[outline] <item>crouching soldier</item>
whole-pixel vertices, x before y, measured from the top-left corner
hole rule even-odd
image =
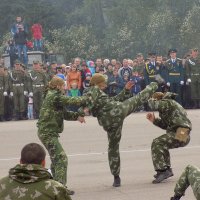
[[[156,92],[148,102],[150,108],[159,112],[159,118],[156,118],[153,113],[147,113],[147,119],[157,126],[161,128],[166,130],[166,134],[162,135],[154,140],[151,146],[152,158],[154,168],[157,173],[158,174],[154,175],[155,179],[153,182],[154,184],[159,183],[165,179],[166,179],[174,175],[173,174],[171,167],[169,149],[177,148],[186,146],[190,140],[190,132],[192,128],[192,125],[190,121],[187,116],[187,114],[181,105],[177,103],[174,99],[177,94],[168,92],[166,93]]]

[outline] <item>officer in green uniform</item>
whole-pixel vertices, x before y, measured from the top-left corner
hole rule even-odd
[[[184,196],[185,192],[186,189],[191,185],[194,195],[196,198],[198,200],[200,199],[200,169],[197,167],[190,165],[188,165],[185,169],[184,171],[177,182],[174,191],[174,196],[170,198],[172,199],[170,200],[177,200],[181,199],[182,196]]]
[[[166,179],[174,175],[173,174],[171,167],[169,149],[177,148],[186,146],[190,140],[190,136],[189,134],[192,128],[191,122],[188,118],[186,113],[183,107],[174,100],[176,94],[168,92],[166,93],[156,92],[148,102],[149,106],[151,109],[159,112],[159,116],[157,119],[154,115],[154,113],[148,113],[146,118],[154,124],[154,125],[166,130],[166,134],[162,135],[159,137],[153,140],[151,147],[152,157],[154,168],[157,173],[154,177],[153,184],[159,183],[165,179]]]
[[[114,181],[113,186],[118,188],[121,184],[121,180],[119,176],[120,172],[120,161],[119,144],[121,139],[121,135],[123,124],[124,119],[150,98],[153,93],[155,92],[158,87],[157,83],[152,83],[149,85],[142,91],[135,96],[131,98],[131,93],[130,91],[134,83],[131,81],[128,82],[123,90],[117,96],[111,97],[104,93],[104,91],[107,86],[105,78],[102,74],[98,73],[93,75],[90,82],[91,87],[89,89],[85,94],[91,100],[87,102],[87,107],[94,117],[97,117],[100,126],[102,126],[107,133],[109,145],[108,143],[108,158],[111,172],[114,177]]]
[[[34,62],[33,60],[33,70],[29,72],[28,82],[28,86],[29,96],[32,97],[33,97],[34,109],[35,118],[38,119],[39,117],[39,111],[41,107],[43,100],[43,94],[45,87],[47,84],[47,80],[45,75],[41,68],[40,62],[35,60]]]
[[[8,76],[5,75],[4,68],[2,64],[0,64],[0,121],[3,121],[4,119],[4,104],[5,96],[9,95],[8,94]]]
[[[67,190],[63,185],[56,181],[52,179],[51,175],[45,167],[45,158],[46,154],[43,147],[36,143],[31,143],[24,146],[21,152],[20,164],[18,164],[14,167],[9,170],[9,176],[5,177],[0,180],[0,200],[16,200],[18,199],[23,200],[71,200]]]
[[[22,68],[21,66],[21,62],[18,60],[16,60],[14,66],[14,70],[11,71],[9,75],[10,87],[10,96],[13,96],[14,105],[14,109],[16,120],[24,119],[25,105],[25,96],[29,95],[28,94],[27,85],[27,77],[25,72]]]
[[[185,66],[186,80],[186,84],[189,85],[190,85],[191,91],[191,99],[193,102],[193,107],[196,108],[200,108],[200,59],[198,56],[199,53],[197,48],[195,48],[191,50],[191,54],[190,58],[186,61]]]

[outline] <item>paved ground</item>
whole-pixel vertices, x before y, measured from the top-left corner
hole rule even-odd
[[[171,151],[173,170],[175,175],[171,178],[163,183],[156,185],[151,184],[152,178],[154,173],[151,158],[150,146],[153,139],[163,133],[164,131],[154,126],[145,119],[145,113],[136,113],[130,116],[125,120],[120,148],[121,152],[122,167],[121,169],[122,187],[116,188],[112,187],[113,178],[110,174],[107,158],[107,139],[106,134],[101,127],[99,127],[95,118],[87,117],[87,123],[83,125],[77,122],[65,122],[65,130],[61,135],[60,139],[69,157],[68,182],[68,186],[77,192],[73,197],[74,200],[147,200],[163,200],[168,199],[173,193],[173,189],[176,181],[187,164],[192,164],[200,166],[200,134],[199,130],[200,116],[200,110],[189,110],[188,114],[193,123],[192,139],[190,143],[187,147],[174,150]],[[0,177],[7,175],[8,169],[14,166],[18,161],[21,148],[26,144],[32,142],[39,142],[36,134],[37,130],[36,125],[36,121],[16,121],[0,123]],[[190,188],[188,189],[184,199],[194,200],[195,199]],[[49,167],[49,158],[47,158],[47,167]]]

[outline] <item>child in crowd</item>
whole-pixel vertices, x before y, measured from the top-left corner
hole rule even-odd
[[[135,83],[133,87],[132,86],[132,91],[133,95],[135,95],[139,93],[140,91],[141,93],[141,86],[140,82],[142,79],[141,75],[140,77],[138,73],[139,72],[133,71],[132,74],[131,80]]]
[[[90,87],[90,85],[91,73],[86,73],[86,77],[83,83],[83,86],[84,90]]]
[[[33,112],[33,97],[29,96],[28,107],[28,119],[34,119]]]
[[[81,95],[80,90],[78,88],[78,83],[75,81],[73,81],[70,86],[70,88],[72,89],[68,90],[67,96],[74,97],[82,96]],[[68,107],[69,110],[75,112],[77,112],[79,107],[75,105],[72,105]]]

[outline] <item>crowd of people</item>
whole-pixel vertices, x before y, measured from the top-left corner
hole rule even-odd
[[[130,79],[135,83],[131,91],[133,96],[139,93],[147,85],[155,80],[155,75],[160,75],[164,80],[163,86],[159,86],[158,91],[164,92],[168,91],[173,92],[178,94],[176,98],[177,102],[181,104],[185,108],[195,109],[200,108],[200,65],[199,52],[197,48],[193,48],[184,59],[176,58],[177,50],[175,49],[170,49],[169,51],[168,60],[166,58],[151,52],[145,60],[144,56],[139,52],[134,59],[123,59],[121,63],[115,59],[105,59],[97,58],[95,62],[91,60],[85,61],[78,57],[74,59],[72,63],[58,65],[60,64],[53,62],[48,66],[36,60],[33,63],[32,69],[27,69],[20,60],[16,60],[14,64],[14,69],[10,69],[4,68],[2,59],[1,61],[0,76],[1,97],[0,100],[1,105],[0,120],[23,119],[27,118],[32,119],[38,119],[40,107],[42,106],[43,92],[48,83],[54,75],[55,75],[61,78],[65,81],[65,94],[68,96],[81,96],[90,86],[90,81],[94,73],[98,73],[103,74],[107,81],[107,87],[105,91],[110,97],[119,94]],[[146,105],[139,107],[137,111],[148,111],[149,107]],[[70,107],[74,111],[77,109],[75,105]]]

